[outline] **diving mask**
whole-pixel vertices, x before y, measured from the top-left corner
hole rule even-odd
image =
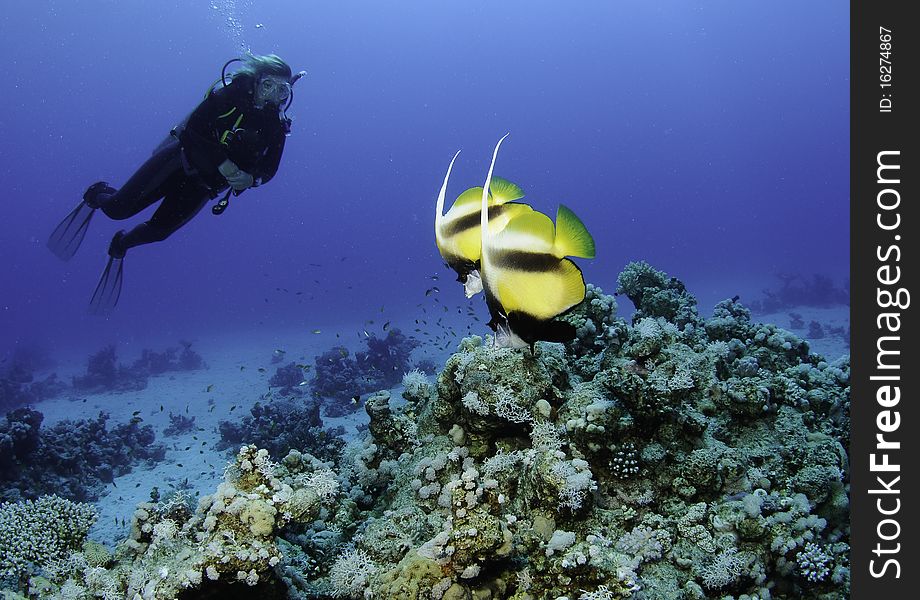
[[[257,102],[267,102],[279,106],[289,98],[291,94],[291,84],[281,77],[267,76],[260,80],[256,88],[256,98]]]

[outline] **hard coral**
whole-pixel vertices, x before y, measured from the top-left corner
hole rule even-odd
[[[17,503],[0,503],[0,581],[11,582],[16,585],[25,581],[30,574],[37,574],[39,569],[46,568],[56,561],[63,561],[73,552],[82,546],[89,530],[98,517],[95,508],[87,504],[75,503],[57,496],[52,495]]]
[[[591,307],[573,311],[585,336],[567,347],[539,342],[534,353],[495,348],[478,338],[466,338],[447,362],[431,394],[409,394],[407,403],[391,403],[388,394],[370,397],[366,407],[372,419],[369,435],[344,450],[339,466],[345,499],[326,534],[300,544],[314,571],[327,576],[301,588],[306,593],[331,593],[328,574],[335,561],[317,539],[353,539],[353,552],[363,552],[375,563],[367,578],[350,592],[382,597],[428,598],[569,597],[578,589],[586,597],[628,597],[638,592],[650,598],[722,596],[790,598],[816,598],[847,594],[847,565],[836,557],[822,581],[819,558],[801,567],[816,553],[808,543],[844,554],[848,537],[846,428],[849,402],[849,361],[831,363],[811,353],[806,342],[776,326],[752,323],[749,311],[735,299],[719,303],[711,319],[703,321],[683,284],[644,263],[632,263],[620,278],[621,289],[638,305],[632,326],[617,321],[603,295],[592,290]],[[415,527],[386,527],[392,515],[410,515]]]
[[[312,387],[317,396],[334,401],[327,404],[327,415],[336,416],[357,410],[359,406],[350,401],[354,396],[394,387],[400,380],[403,374],[409,370],[411,352],[420,343],[407,337],[396,328],[391,328],[383,339],[373,335],[365,338],[366,351],[356,352],[353,359],[345,347],[335,347],[316,358]]]
[[[43,494],[56,494],[78,500],[93,500],[114,477],[130,472],[135,465],[159,462],[165,455],[165,447],[155,442],[154,428],[136,419],[107,428],[108,414],[100,413],[96,419],[76,420],[64,420],[49,428],[40,428],[43,416],[40,412],[26,408],[9,413],[5,422],[0,422],[0,447],[9,451],[0,458],[0,497],[17,501],[20,497],[33,498]]]
[[[266,403],[257,402],[250,410],[250,414],[238,421],[219,421],[218,428],[221,438],[216,447],[220,449],[237,446],[243,443],[251,443],[267,449],[272,456],[284,456],[291,449],[305,451],[327,460],[335,457],[344,445],[341,437],[344,432],[343,427],[325,428],[319,413],[319,405],[313,401],[295,400],[277,400]]]
[[[227,586],[248,586],[260,597],[268,593],[274,574],[272,569],[282,561],[275,536],[289,524],[309,522],[318,516],[323,502],[328,502],[334,494],[335,482],[330,493],[329,480],[336,481],[331,473],[312,470],[310,461],[298,461],[310,472],[296,472],[271,462],[267,450],[245,445],[225,472],[225,480],[214,494],[202,498],[193,512],[180,496],[164,502],[141,503],[132,517],[130,537],[119,545],[114,566],[82,568],[89,561],[85,555],[77,554],[55,572],[52,583],[62,597],[71,589],[107,589],[112,593],[104,597],[166,599],[187,596],[190,589],[200,588],[201,594],[227,595]]]

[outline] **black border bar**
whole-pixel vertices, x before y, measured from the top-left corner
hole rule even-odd
[[[917,598],[920,590],[920,532],[916,526],[920,483],[920,418],[918,388],[920,364],[914,302],[920,302],[917,280],[916,239],[920,234],[916,208],[920,158],[915,151],[919,106],[913,80],[920,76],[915,40],[920,36],[920,21],[908,17],[908,1],[853,1],[850,6],[851,122],[850,182],[851,210],[851,597],[879,599]]]

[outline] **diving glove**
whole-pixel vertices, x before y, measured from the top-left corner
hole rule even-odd
[[[227,159],[218,167],[219,172],[223,175],[232,188],[236,191],[242,191],[254,185],[254,177],[250,174],[242,170],[233,162]]]

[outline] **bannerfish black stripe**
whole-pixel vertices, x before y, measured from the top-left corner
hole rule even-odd
[[[576,338],[576,328],[570,323],[563,321],[541,321],[521,311],[514,311],[507,315],[508,323],[512,331],[525,341],[531,344],[539,340],[553,342],[566,343]]]
[[[516,250],[506,250],[494,249],[490,255],[490,263],[493,268],[530,272],[549,272],[557,270],[560,264],[560,259],[549,253],[541,253]]]
[[[480,226],[481,217],[479,211],[465,215],[449,223],[443,229],[441,234],[445,237],[449,237],[470,229]],[[489,220],[490,222],[497,218],[507,210],[507,206],[514,203],[492,206],[489,207]]]

